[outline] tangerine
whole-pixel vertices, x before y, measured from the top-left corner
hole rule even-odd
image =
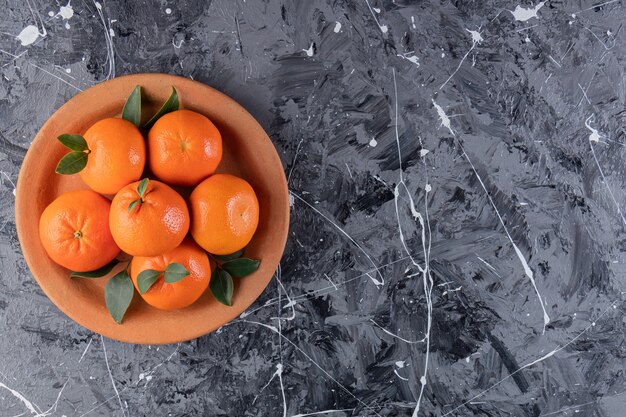
[[[190,239],[185,239],[180,245],[168,253],[153,257],[134,257],[131,262],[130,271],[132,280],[139,293],[138,277],[141,272],[151,269],[162,272],[172,263],[178,263],[184,266],[189,275],[174,283],[166,283],[162,273],[145,293],[140,294],[144,301],[156,308],[164,310],[172,310],[187,307],[196,301],[208,287],[213,267],[212,263],[206,253],[194,242]]]
[[[86,166],[79,173],[82,180],[93,190],[103,194],[115,194],[123,187],[141,177],[145,165],[146,155],[145,141],[139,129],[129,121],[119,118],[107,118],[97,122],[88,129],[83,136],[87,143],[89,149],[89,153]]]
[[[174,189],[159,181],[145,179],[139,182],[132,183],[122,188],[112,200],[109,221],[112,235],[115,241],[124,252],[134,256],[154,256],[166,253],[177,247],[183,240],[189,229],[190,220],[187,206],[183,198]],[[139,185],[147,180],[147,185],[141,194]]]
[[[216,174],[205,180],[196,187],[191,194],[189,200],[191,216],[191,233],[196,242],[208,252],[217,255],[224,255],[233,253],[243,248],[249,243],[255,232],[258,225],[259,215],[259,205],[255,192],[248,182],[238,177],[227,174]]]
[[[222,158],[222,141],[221,134],[212,122],[205,116],[189,110],[179,110],[167,114],[158,119],[148,134],[148,156],[150,169],[157,178],[169,184],[184,186],[194,186],[214,172]]]
[[[64,193],[47,206],[40,217],[39,232],[41,242],[47,253],[54,262],[66,268],[76,272],[83,272],[95,270],[105,265],[114,259],[120,251],[113,239],[109,226],[109,219],[110,201],[92,190],[80,190]]]

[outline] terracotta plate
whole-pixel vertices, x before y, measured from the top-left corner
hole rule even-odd
[[[23,253],[33,275],[48,297],[68,316],[86,328],[110,338],[131,343],[156,344],[174,343],[199,337],[214,330],[238,316],[255,301],[269,283],[282,255],[287,237],[289,221],[289,203],[287,186],[282,164],[272,143],[263,129],[247,111],[227,96],[203,84],[181,77],[159,74],[138,74],[114,79],[97,85],[75,96],[54,113],[37,134],[24,160],[18,179],[15,207],[17,230]],[[185,309],[169,312],[160,311],[145,304],[136,293],[122,325],[116,324],[107,312],[103,293],[107,278],[93,279],[69,278],[69,271],[55,264],[47,255],[40,242],[38,231],[39,218],[46,206],[63,192],[87,187],[77,175],[65,176],[55,174],[56,164],[67,151],[56,139],[61,133],[84,133],[89,126],[100,119],[119,115],[127,97],[137,84],[144,88],[144,102],[152,114],[169,95],[173,86],[177,89],[182,107],[204,114],[214,122],[222,134],[224,155],[218,171],[232,173],[249,181],[256,191],[260,205],[260,218],[258,230],[246,251],[246,256],[261,259],[261,266],[254,274],[242,279],[236,279],[234,306],[228,307],[216,302],[208,289],[196,303]]]

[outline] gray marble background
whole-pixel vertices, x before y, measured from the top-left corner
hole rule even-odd
[[[623,0],[472,1],[338,0],[92,1],[0,0],[0,416],[574,416],[623,416],[626,408],[624,289],[626,254],[626,169],[623,164],[626,142],[626,6]],[[290,240],[275,279],[245,316],[211,335],[175,346],[134,346],[105,339],[71,322],[46,298],[28,271],[17,242],[14,218],[14,187],[22,160],[36,131],[59,106],[81,90],[116,76],[139,72],[165,72],[193,78],[225,92],[246,107],[268,131],[283,160],[293,198]]]

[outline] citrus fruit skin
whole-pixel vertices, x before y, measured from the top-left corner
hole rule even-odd
[[[122,188],[112,200],[109,221],[111,232],[116,243],[125,252],[134,256],[154,256],[166,253],[177,247],[183,240],[189,229],[190,220],[187,206],[184,200],[174,189],[159,181],[149,180],[142,202],[138,204],[129,212],[129,207],[132,202],[140,198],[137,189],[139,182],[132,183]]]
[[[233,253],[243,248],[250,242],[258,226],[259,214],[259,205],[255,192],[248,182],[235,176],[227,174],[216,174],[203,181],[193,191],[189,198],[191,217],[191,233],[196,242],[208,252],[217,255],[224,255]]]
[[[208,118],[198,113],[188,110],[178,110],[162,116],[154,125],[148,133],[148,157],[150,169],[157,178],[171,185],[188,186],[194,186],[214,172],[222,158],[222,140],[220,132]]]
[[[39,232],[41,243],[52,260],[61,266],[76,272],[83,272],[95,270],[105,265],[114,259],[120,251],[119,247],[115,244],[109,228],[109,219],[110,201],[92,190],[81,190],[64,193],[47,206],[40,217]]]
[[[130,122],[119,118],[107,118],[97,122],[88,129],[83,136],[87,143],[90,150],[85,168],[79,172],[81,179],[93,190],[103,194],[115,194],[123,187],[141,177],[146,162],[146,147],[144,139],[138,128]]]
[[[142,271],[150,269],[158,271],[164,271],[170,263],[180,263],[189,271],[189,275],[174,283],[165,283],[162,274],[146,293],[140,294],[146,303],[163,310],[172,310],[187,307],[196,301],[208,287],[210,281],[213,265],[206,253],[194,242],[190,239],[185,239],[178,247],[165,254],[153,257],[134,257],[131,262],[130,271],[132,280],[139,293],[137,278]]]

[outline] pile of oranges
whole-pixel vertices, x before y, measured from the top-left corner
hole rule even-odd
[[[49,257],[58,264],[72,271],[71,277],[96,278],[107,276],[122,263],[124,268],[108,280],[104,293],[106,304],[114,320],[120,323],[137,290],[145,302],[159,309],[170,310],[184,308],[195,302],[209,286],[216,299],[223,304],[232,305],[233,278],[248,275],[258,268],[260,261],[242,257],[244,249],[255,233],[259,218],[259,205],[255,192],[248,182],[233,175],[215,173],[222,158],[222,137],[216,126],[205,116],[189,110],[179,109],[176,89],[160,111],[145,124],[141,125],[141,87],[136,87],[124,107],[121,118],[107,118],[94,123],[83,135],[67,134],[59,136],[59,141],[71,151],[60,160],[56,173],[68,175],[77,174],[90,189],[68,192],[58,197],[42,213],[39,226],[40,239]],[[126,263],[118,261],[121,251],[133,257]],[[179,193],[184,187],[191,191],[187,200]]]

